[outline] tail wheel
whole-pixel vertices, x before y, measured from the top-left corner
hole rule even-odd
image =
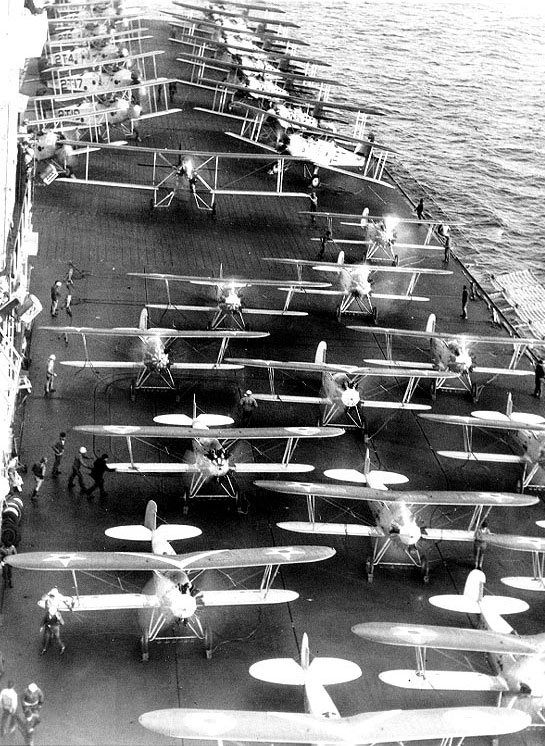
[[[420,569],[422,577],[424,583],[429,583],[429,563],[426,557],[422,557],[420,563]]]
[[[149,662],[149,636],[147,632],[144,632],[141,637],[141,653],[143,662]]]
[[[434,380],[432,380],[430,386],[430,396],[433,402],[434,401],[435,401],[437,397],[437,382]]]
[[[182,514],[183,516],[187,516],[189,512],[189,493],[187,489],[184,489],[182,496],[183,503],[182,510]]]
[[[212,659],[213,651],[212,644],[213,646],[213,634],[209,624],[206,624],[204,632],[204,639],[205,653],[207,660]]]

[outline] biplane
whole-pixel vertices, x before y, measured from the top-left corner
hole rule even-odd
[[[329,296],[341,298],[335,309],[336,318],[339,322],[345,314],[369,316],[376,325],[379,311],[373,303],[373,299],[380,299],[410,302],[427,302],[430,298],[414,295],[413,291],[421,274],[440,276],[452,274],[449,270],[444,270],[418,267],[382,266],[362,264],[346,264],[344,252],[340,251],[336,262],[322,262],[318,260],[307,260],[295,258],[286,258],[264,257],[264,261],[295,266],[299,281],[302,277],[303,267],[307,266],[317,271],[337,274],[340,289],[308,289],[308,294]],[[406,292],[401,294],[375,292],[372,287],[375,273],[383,273],[397,275],[411,275]],[[299,292],[296,287],[293,292]]]
[[[282,403],[313,404],[321,406],[320,425],[327,426],[343,418],[342,426],[356,428],[366,435],[367,429],[365,409],[374,408],[393,410],[426,410],[430,406],[411,402],[414,390],[422,375],[420,371],[407,368],[400,372],[387,367],[383,368],[332,363],[326,361],[327,344],[324,340],[317,345],[314,361],[285,361],[242,358],[225,358],[231,363],[249,367],[264,368],[268,371],[270,393],[253,393],[257,400]],[[276,392],[275,375],[276,370],[297,374],[321,374],[321,390],[319,396],[313,396]],[[408,379],[407,386],[401,401],[371,399],[363,396],[359,388],[362,381],[370,377],[384,377],[397,380],[404,378]],[[439,374],[434,371],[427,371],[425,377],[436,378]]]
[[[162,391],[166,390],[177,391],[177,385],[172,374],[176,372],[231,371],[240,369],[240,366],[224,363],[223,359],[230,339],[242,339],[246,340],[267,337],[269,332],[219,331],[177,330],[169,328],[149,328],[147,309],[141,312],[138,328],[126,327],[112,328],[44,326],[40,329],[64,335],[81,335],[85,353],[85,361],[61,361],[61,364],[74,368],[94,370],[109,369],[135,372],[137,376],[130,386],[131,398],[134,402],[137,391]],[[115,338],[138,338],[141,343],[141,361],[114,361],[92,360],[89,355],[86,338],[95,336],[109,336]],[[179,339],[215,339],[221,342],[216,362],[209,363],[195,362],[173,362],[170,357],[170,348],[173,342]]]
[[[464,416],[433,414],[424,414],[420,416],[434,423],[462,426],[463,430],[464,451],[442,450],[436,452],[440,456],[470,463],[518,464],[522,466],[522,475],[517,481],[517,490],[522,492],[529,487],[541,490],[545,483],[545,472],[543,468],[543,459],[545,451],[545,418],[531,413],[513,412],[512,395],[508,394],[506,413],[482,410],[472,412],[470,417]],[[497,430],[512,434],[522,450],[522,454],[475,451],[473,447],[473,428],[480,430]]]
[[[314,465],[290,462],[299,439],[339,437],[345,433],[342,428],[292,427],[255,428],[243,427],[233,428],[207,427],[197,421],[196,426],[161,425],[151,426],[96,425],[81,425],[74,427],[76,431],[103,437],[126,439],[130,462],[108,464],[114,471],[136,475],[163,474],[175,475],[184,474],[191,476],[190,486],[182,492],[183,512],[187,516],[190,501],[199,496],[204,497],[201,489],[205,483],[213,481],[222,496],[229,499],[229,506],[239,513],[247,513],[247,504],[241,493],[236,479],[237,475],[268,473],[301,473],[313,471]],[[133,440],[144,441],[159,439],[191,439],[192,453],[187,460],[151,462],[137,462],[133,455]],[[263,459],[259,462],[237,460],[233,450],[238,441],[270,441],[285,440],[286,444],[280,463]],[[218,497],[217,491],[206,497]],[[258,450],[259,455],[263,457],[263,450]]]
[[[545,634],[518,636],[502,615],[526,611],[529,607],[525,602],[509,597],[484,596],[485,574],[479,570],[472,570],[467,578],[463,595],[436,596],[429,599],[434,606],[467,614],[478,614],[483,628],[479,629],[381,622],[362,623],[353,626],[352,631],[359,637],[367,641],[415,648],[417,665],[416,670],[395,670],[382,672],[379,676],[383,682],[403,688],[430,691],[487,691],[496,693],[499,704],[510,711],[521,710],[531,716],[534,725],[544,726],[545,688],[544,666],[545,658]],[[474,671],[430,670],[426,664],[429,648],[453,651],[470,651],[486,653],[494,675]]]
[[[536,338],[489,336],[461,333],[436,332],[436,314],[429,314],[425,331],[405,329],[353,326],[347,327],[364,334],[385,335],[386,359],[366,359],[365,362],[400,369],[406,367],[455,373],[459,384],[454,389],[448,381],[437,380],[432,382],[430,394],[434,400],[438,390],[469,392],[473,402],[477,402],[484,387],[500,376],[532,376],[533,372],[515,367],[530,348],[542,342]],[[393,360],[392,341],[394,337],[423,339],[428,338],[430,346],[430,362],[403,361]],[[508,366],[502,368],[477,365],[474,349],[479,346],[511,347],[513,351]],[[478,375],[490,376],[486,381],[479,383],[473,378]]]
[[[363,472],[352,469],[334,469],[323,472],[327,477],[345,482],[355,482],[359,485],[297,482],[276,480],[254,482],[257,487],[280,493],[307,497],[308,522],[296,521],[277,523],[279,527],[286,530],[316,535],[357,536],[372,538],[374,552],[367,558],[365,566],[368,582],[373,582],[375,568],[380,565],[418,567],[425,583],[429,582],[429,560],[425,552],[426,542],[450,541],[474,543],[475,531],[493,507],[524,507],[537,503],[536,497],[500,492],[424,491],[395,491],[387,489],[389,484],[401,484],[408,481],[404,475],[387,471],[371,470],[368,449]],[[374,521],[373,526],[362,523],[321,522],[317,517],[316,497],[329,502],[341,500],[367,502]],[[444,529],[424,525],[422,512],[430,506],[446,506],[472,509],[467,528],[453,528],[449,525]],[[355,516],[351,510],[346,510],[350,518]]]
[[[522,730],[530,724],[530,717],[519,711],[501,710],[491,707],[463,707],[413,710],[397,710],[358,714],[348,717],[342,717],[325,687],[354,680],[361,676],[361,668],[350,661],[332,657],[317,657],[311,659],[307,634],[302,637],[299,663],[291,657],[259,661],[250,667],[250,674],[259,680],[276,684],[303,687],[306,713],[245,711],[235,710],[175,709],[158,710],[145,713],[139,717],[140,724],[147,729],[165,736],[192,740],[257,742],[314,743],[371,745],[395,741],[406,743],[416,740],[441,739],[442,746],[453,746],[455,738],[459,744],[466,737],[505,733]]]
[[[298,598],[297,592],[271,587],[280,567],[287,564],[318,562],[335,555],[335,550],[327,547],[299,546],[270,547],[227,550],[206,550],[180,555],[176,554],[169,541],[196,536],[193,527],[170,525],[156,526],[156,504],[151,500],[147,508],[144,526],[125,526],[108,530],[108,536],[125,540],[152,540],[153,553],[129,552],[43,552],[19,553],[10,564],[16,568],[44,571],[71,571],[76,593],[72,596],[62,596],[57,607],[61,612],[81,613],[128,610],[137,610],[141,634],[142,660],[149,661],[149,645],[193,638],[203,641],[207,658],[211,658],[213,651],[212,629],[208,621],[201,619],[206,609],[217,607],[263,605],[290,603]],[[87,574],[91,572],[119,572],[151,571],[153,575],[140,593],[110,593],[89,595],[80,593],[76,575],[78,571]],[[228,570],[260,566],[266,566],[259,589],[198,590],[193,583],[207,570]]]
[[[225,323],[241,330],[249,330],[249,325],[245,320],[245,315],[258,315],[296,317],[307,316],[307,312],[287,310],[295,289],[303,290],[329,287],[330,283],[303,281],[292,281],[265,279],[246,279],[224,276],[222,264],[220,266],[219,276],[206,277],[153,273],[130,272],[129,275],[139,277],[145,280],[164,281],[167,297],[167,303],[148,303],[145,308],[166,311],[186,312],[187,311],[211,312],[215,313],[206,327],[213,330],[225,327]],[[172,302],[170,290],[170,282],[179,282],[214,287],[217,306],[188,305]],[[249,308],[243,301],[240,291],[253,286],[274,288],[287,292],[286,300],[282,309]]]

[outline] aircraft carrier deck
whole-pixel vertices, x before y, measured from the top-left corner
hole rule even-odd
[[[81,339],[39,329],[49,323],[48,302],[50,285],[66,274],[69,261],[76,266],[72,321],[61,311],[55,323],[79,326],[135,326],[144,303],[165,300],[161,285],[126,276],[129,271],[214,275],[220,270],[249,277],[289,277],[292,270],[263,261],[265,256],[315,258],[323,222],[309,226],[308,200],[238,196],[218,198],[216,219],[197,209],[188,189],[178,196],[170,208],[149,212],[149,194],[130,190],[56,183],[37,188],[33,222],[41,240],[33,272],[32,290],[45,304],[32,336],[30,376],[34,387],[21,420],[21,459],[30,466],[44,454],[52,460],[51,447],[61,430],[69,432],[60,478],[48,475],[35,505],[30,502],[32,475],[26,476],[24,528],[19,551],[149,550],[146,544],[125,544],[103,536],[109,526],[142,522],[147,500],[157,500],[160,517],[170,523],[188,522],[202,528],[202,536],[176,545],[178,553],[213,548],[322,543],[336,548],[336,555],[326,562],[283,568],[275,585],[298,591],[300,598],[290,605],[210,611],[214,640],[213,658],[207,661],[200,642],[152,645],[149,663],[141,662],[137,618],[131,611],[65,615],[65,655],[53,649],[40,658],[40,596],[56,584],[65,595],[75,592],[70,573],[14,571],[14,587],[2,595],[2,648],[6,657],[6,678],[14,678],[19,691],[32,680],[45,691],[46,701],[35,744],[141,744],[178,742],[151,734],[137,723],[141,712],[172,707],[230,708],[302,712],[302,692],[253,680],[247,670],[257,659],[297,656],[302,635],[309,634],[311,654],[344,657],[361,665],[362,678],[330,689],[342,715],[384,709],[493,704],[494,695],[474,693],[425,693],[389,687],[377,678],[381,670],[414,666],[412,650],[365,643],[350,632],[352,624],[372,620],[469,626],[476,620],[436,609],[427,602],[431,594],[461,592],[472,563],[472,544],[444,543],[430,548],[431,578],[426,586],[415,568],[378,567],[373,584],[366,581],[365,562],[372,548],[368,539],[302,536],[281,531],[276,522],[305,518],[304,500],[256,491],[251,479],[240,479],[249,503],[248,515],[233,515],[221,501],[195,500],[186,519],[181,511],[182,478],[107,474],[108,497],[90,499],[66,488],[71,462],[81,444],[92,454],[109,453],[112,461],[127,460],[125,442],[76,434],[71,428],[81,424],[150,424],[154,415],[174,411],[190,413],[194,394],[200,411],[237,415],[241,391],[267,391],[267,375],[247,369],[236,373],[180,378],[180,403],[171,392],[139,393],[132,403],[129,377],[116,371],[66,369],[60,362],[84,357]],[[372,410],[367,415],[372,465],[408,475],[410,489],[515,490],[519,470],[509,466],[466,466],[437,457],[434,448],[461,448],[462,434],[457,429],[426,424],[413,413]],[[270,330],[270,338],[231,345],[231,356],[310,361],[320,340],[327,340],[329,361],[353,364],[384,356],[383,339],[347,330],[347,323],[371,323],[367,320],[335,319],[335,301],[307,297],[293,304],[310,314],[302,319],[252,317],[253,329]],[[460,320],[462,286],[468,279],[454,259],[449,277],[421,277],[416,291],[430,303],[378,301],[380,326],[424,328],[429,313],[436,313],[438,330],[502,335],[485,301],[470,301],[468,321]],[[256,152],[225,135],[225,120],[191,110],[195,103],[211,102],[208,94],[179,85],[175,101],[182,113],[145,122],[141,128],[143,145],[219,151]],[[318,193],[320,210],[359,212],[366,204],[372,213],[413,217],[415,209],[401,193],[324,171]],[[543,596],[511,590],[500,584],[501,576],[530,573],[530,557],[488,548],[484,566],[489,592],[525,598],[531,609],[511,622],[521,635],[543,632]],[[341,438],[299,443],[294,461],[316,464],[315,472],[301,478],[321,481],[326,467],[362,468],[366,446],[360,434],[350,430]],[[478,407],[503,411],[510,390],[517,410],[537,412],[540,404],[532,397],[533,377],[496,381],[484,389]],[[317,407],[272,405],[261,402],[251,425],[315,425]],[[539,535],[535,520],[544,516],[541,504],[523,510],[495,509],[489,521],[493,530]],[[129,339],[88,339],[91,359],[138,359],[137,345]],[[476,408],[465,393],[439,392],[433,412],[467,414]],[[429,666],[460,669],[466,662],[486,672],[484,655],[431,653]],[[198,580],[202,587],[229,587],[232,579],[251,587],[260,581],[260,568]],[[167,315],[151,312],[152,323],[204,330],[208,318],[203,314]],[[167,40],[166,25],[153,23],[154,48],[165,48],[163,70],[185,77]],[[443,268],[441,252],[400,251],[400,263]],[[388,382],[366,385],[365,395],[400,400],[404,388]],[[57,357],[56,394],[43,398],[46,357],[54,351]],[[395,356],[426,360],[427,340],[419,345],[394,341]],[[206,289],[181,285],[173,290],[182,302],[210,302]],[[284,297],[279,293],[248,290],[245,300],[279,307]],[[543,732],[529,731],[501,739],[512,746],[542,743]],[[197,343],[188,353],[194,361],[213,360],[218,343]],[[498,347],[493,354],[481,353],[483,364],[507,366],[511,353]],[[80,577],[80,591],[112,590],[95,574]],[[434,510],[425,518],[431,526],[460,519],[457,512]],[[115,179],[130,182],[143,160],[135,157],[128,171],[122,158]],[[299,192],[309,189],[299,167],[286,175]],[[140,589],[147,578],[141,573],[122,578],[126,589]],[[377,280],[378,287],[399,292],[403,280]],[[402,234],[417,243],[426,229],[415,225]],[[308,378],[296,390],[315,393],[319,383]],[[415,392],[416,402],[430,403],[428,386]],[[240,444],[239,459],[251,457],[250,447]],[[354,512],[371,520],[364,502]],[[3,743],[21,743],[18,732]],[[358,238],[358,229],[347,229],[346,237]],[[361,256],[357,247],[347,252],[350,259]],[[152,446],[139,454],[154,459]],[[323,515],[340,518],[326,506]],[[482,447],[495,447],[492,435]]]

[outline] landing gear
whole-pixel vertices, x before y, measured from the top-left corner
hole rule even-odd
[[[471,386],[471,395],[472,401],[473,403],[477,403],[479,399],[479,391],[478,387],[476,383],[472,383]]]
[[[185,488],[182,495],[183,504],[182,509],[182,514],[184,517],[188,515],[189,511],[189,491]]]
[[[130,390],[129,390],[131,402],[134,403],[136,400],[136,387],[135,382],[131,382],[130,386]]]
[[[373,561],[371,557],[369,557],[366,562],[366,570],[368,583],[372,583],[373,581],[374,572]]]
[[[141,642],[141,653],[143,662],[149,662],[149,636],[147,632],[143,632],[140,642]]]
[[[520,494],[524,493],[523,492],[523,480],[521,479],[517,479],[516,486],[516,492]]]
[[[394,257],[392,264],[393,267],[398,266],[399,260],[399,258],[397,254]]]
[[[377,325],[378,314],[378,310],[377,307],[372,307],[372,320],[374,325]]]
[[[429,562],[426,557],[422,556],[420,562],[420,570],[423,582],[427,585],[429,582]]]
[[[206,623],[204,631],[204,643],[206,659],[211,661],[213,652],[212,646],[213,642],[213,634],[211,629],[208,623]]]
[[[435,401],[437,397],[437,382],[434,380],[432,380],[430,386],[430,397],[432,401]]]
[[[341,305],[337,305],[335,311],[335,316],[337,321],[340,322],[342,317]]]

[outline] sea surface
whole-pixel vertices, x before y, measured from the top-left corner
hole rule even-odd
[[[396,149],[400,160],[422,186],[422,196],[437,203],[452,221],[464,220],[464,238],[481,251],[485,265],[495,274],[525,268],[535,269],[545,283],[545,113],[545,0],[285,0],[271,0],[271,4],[286,10],[286,17],[301,25],[290,33],[310,44],[299,52],[320,58],[331,64],[323,74],[337,78],[344,86],[333,91],[331,98],[380,108],[386,115],[370,119],[377,141]]]

